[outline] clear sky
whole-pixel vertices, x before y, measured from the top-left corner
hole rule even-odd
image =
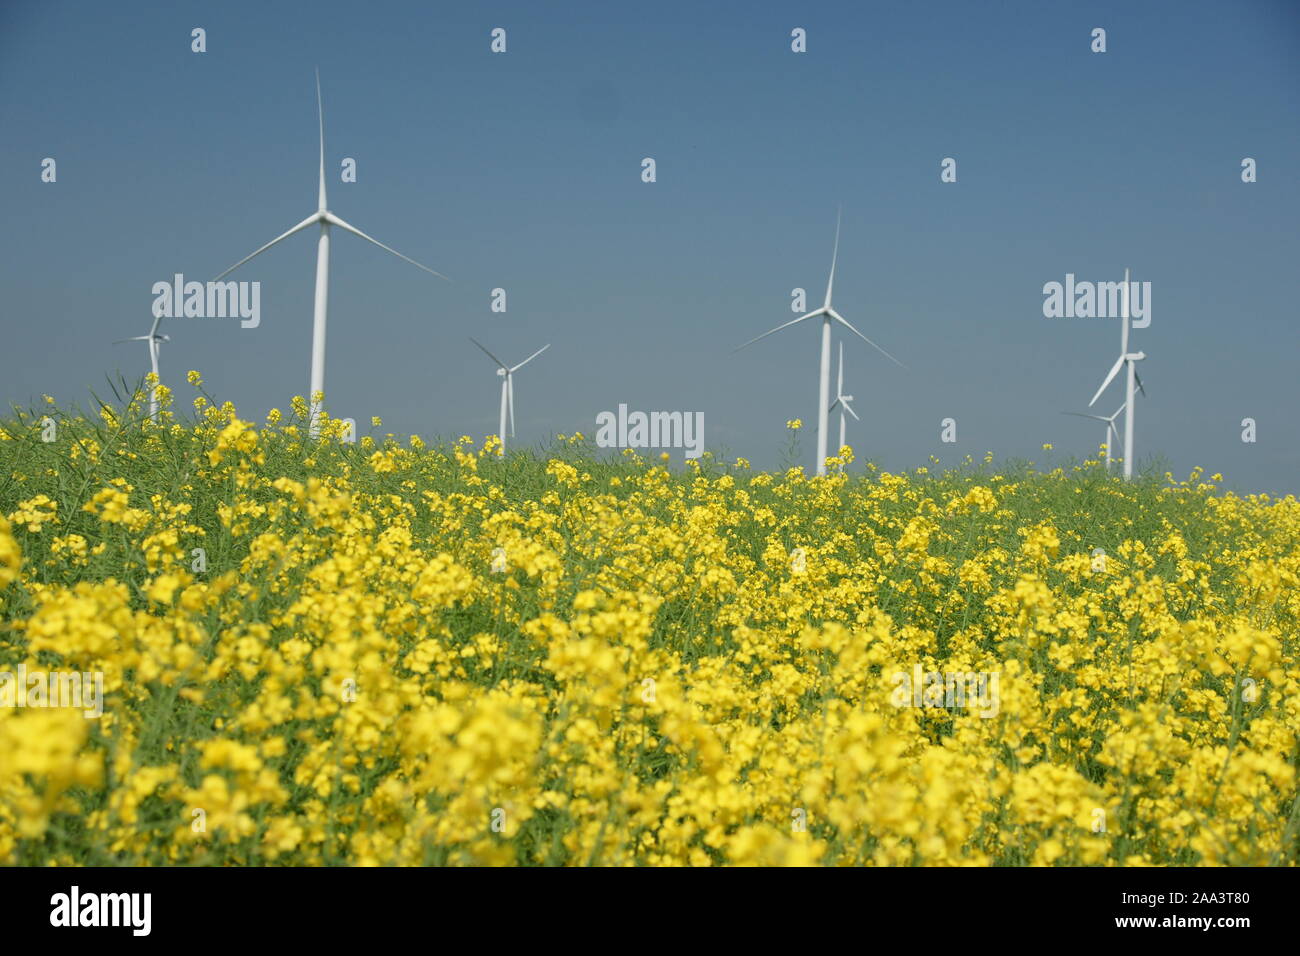
[[[791,289],[803,286],[815,306],[824,294],[837,205],[845,210],[835,306],[848,320],[910,367],[905,373],[856,339],[846,339],[847,387],[863,420],[847,432],[859,456],[893,470],[993,453],[1043,462],[1092,453],[1102,426],[1059,413],[1083,409],[1119,352],[1118,319],[1044,317],[1045,282],[1119,280],[1125,267],[1152,286],[1151,326],[1132,333],[1148,395],[1138,406],[1138,458],[1163,455],[1179,478],[1200,464],[1241,491],[1300,492],[1300,391],[1296,287],[1300,246],[1300,4],[1293,2],[567,3],[5,2],[0,5],[0,399],[7,403],[86,401],[112,371],[136,379],[148,369],[144,343],[109,344],[148,331],[155,281],[210,278],[316,210],[315,66],[321,68],[331,209],[362,230],[452,278],[445,283],[338,229],[333,233],[326,399],[333,413],[427,438],[496,432],[498,380],[470,334],[511,363],[552,342],[516,379],[518,441],[533,445],[558,432],[591,434],[602,410],[704,412],[705,447],[779,466],[787,418],[804,419],[802,463],[811,465],[820,334],[811,321],[733,355],[733,347],[790,318]],[[314,228],[284,242],[230,277],[261,282],[261,326],[192,317],[163,322],[162,376],[187,403],[186,369],[201,369],[209,390],[255,420],[307,390],[316,247]],[[1110,412],[1123,400],[1120,383],[1094,409]],[[494,27],[508,31],[505,54],[489,51]],[[1242,158],[1256,159],[1258,182],[1241,182]],[[344,157],[357,160],[357,182],[339,181]],[[957,183],[939,181],[944,158],[957,160]],[[206,29],[207,53],[191,52],[192,28]],[[489,311],[495,287],[507,289],[507,312]],[[941,442],[942,419],[957,420],[957,443]],[[807,53],[791,52],[793,28],[807,30]],[[641,182],[642,158],[656,160],[657,182]],[[56,159],[57,182],[41,182],[43,158]],[[1106,29],[1106,53],[1091,52],[1093,28]],[[1256,420],[1257,442],[1241,441],[1243,417]]]

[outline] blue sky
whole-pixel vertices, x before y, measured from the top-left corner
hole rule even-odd
[[[499,382],[470,334],[511,363],[552,342],[515,380],[519,443],[594,428],[601,410],[704,412],[707,447],[777,467],[788,418],[805,420],[802,462],[811,464],[820,332],[809,322],[733,355],[734,346],[789,318],[792,287],[821,300],[838,206],[845,208],[835,306],[848,320],[910,366],[905,373],[857,340],[846,340],[847,387],[863,420],[848,429],[858,456],[893,470],[993,453],[1043,462],[1092,453],[1102,426],[1059,414],[1083,408],[1119,352],[1117,319],[1045,319],[1042,285],[1066,278],[1118,281],[1125,266],[1152,285],[1152,325],[1133,333],[1149,395],[1138,405],[1138,459],[1162,455],[1180,478],[1200,464],[1243,491],[1300,492],[1295,271],[1300,198],[1293,166],[1300,151],[1300,5],[1288,2],[1015,3],[65,3],[0,5],[1,399],[26,406],[45,393],[82,402],[116,370],[134,379],[148,368],[145,348],[109,343],[148,331],[153,284],[175,274],[206,280],[315,211],[317,150],[313,68],[321,67],[331,209],[354,225],[452,278],[444,283],[337,229],[332,250],[326,399],[334,413],[429,437],[495,433]],[[262,283],[262,325],[250,330],[227,318],[164,322],[163,377],[186,402],[185,370],[200,368],[210,391],[255,419],[308,389],[315,230],[285,241],[231,277]],[[338,181],[343,157],[357,159],[357,183]],[[507,53],[489,52],[492,28],[507,29]],[[1258,183],[1241,183],[1242,157],[1258,161]],[[790,52],[792,28],[807,29],[808,53]],[[957,159],[958,182],[939,182],[943,158]],[[1107,53],[1090,52],[1092,28],[1107,29]],[[191,53],[191,28],[207,30],[207,53]],[[42,158],[56,158],[58,182],[40,182]],[[941,420],[957,419],[957,443],[940,442]],[[489,311],[494,287],[507,289],[508,312]],[[657,183],[639,178],[645,156],[657,160]],[[1257,442],[1240,441],[1245,417],[1257,420]]]

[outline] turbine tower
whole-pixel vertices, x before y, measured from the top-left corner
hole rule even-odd
[[[828,432],[828,421],[831,404],[830,393],[831,337],[831,321],[837,321],[900,367],[906,369],[905,365],[869,339],[850,324],[833,308],[832,299],[834,277],[837,259],[841,217],[837,214],[836,234],[831,267],[825,299],[822,306],[813,311],[784,323],[737,347],[734,351],[738,351],[776,332],[809,319],[822,317],[822,339],[820,361],[816,474],[824,475],[826,471]]]
[[[161,343],[170,341],[169,336],[157,332],[162,317],[155,315],[149,334],[115,341],[114,345],[132,341],[146,341],[148,345],[152,372],[156,383],[149,390],[149,396],[150,418],[156,420],[158,409],[156,389],[161,382],[159,371],[159,356]]]
[[[513,373],[524,366],[550,347],[549,343],[513,367],[507,366],[480,343],[471,337],[472,342],[497,364],[496,374],[502,378],[499,437],[501,441],[501,455],[505,454],[506,431],[508,414],[510,438],[514,437]]]
[[[1121,353],[1089,405],[1094,405],[1119,372],[1122,366],[1126,368],[1125,426],[1124,439],[1123,472],[1125,480],[1132,478],[1134,446],[1134,424],[1135,386],[1145,396],[1145,391],[1136,372],[1136,362],[1146,359],[1145,352],[1129,352],[1130,290],[1130,270],[1126,268],[1125,272],[1122,303]]]
[[[314,224],[320,224],[320,233],[318,242],[311,354],[311,378],[308,399],[310,403],[309,432],[313,438],[319,435],[319,404],[315,397],[325,389],[325,362],[329,269],[330,227],[336,226],[365,240],[409,263],[440,278],[447,279],[444,275],[400,253],[359,230],[331,212],[327,204],[323,133],[323,110],[318,69],[316,70],[316,84],[320,146],[318,208],[312,215],[224,271],[212,281],[218,281],[258,255],[290,236]]]
[[[836,399],[830,409],[840,408],[840,420],[839,443],[837,450],[844,447],[846,443],[846,419],[845,412],[853,416],[855,420],[860,421],[860,419],[853,410],[851,404],[854,396],[844,394],[843,389],[843,346],[842,341],[839,345],[839,362]]]
[[[1104,441],[1106,450],[1105,463],[1107,472],[1111,472],[1111,467],[1114,448],[1119,439],[1118,430],[1115,425],[1115,420],[1127,405],[1121,405],[1110,417],[1084,413],[1070,412],[1063,412],[1062,414],[1092,419],[1106,423],[1106,433]]]

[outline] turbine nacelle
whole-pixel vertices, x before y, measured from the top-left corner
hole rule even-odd
[[[170,337],[165,334],[158,334],[154,335],[144,335],[131,337],[121,340],[117,340],[112,344],[120,344],[131,341],[162,342],[170,342]]]
[[[747,347],[770,335],[789,327],[820,316],[826,321],[837,321],[879,352],[900,367],[906,370],[907,366],[864,335],[833,309],[823,306],[811,312],[782,324],[745,343],[732,351],[738,351]]]
[[[1145,352],[1121,353],[1101,385],[1089,403],[1089,408],[1096,403],[1127,362],[1131,366],[1137,362],[1146,359]],[[1137,388],[1145,397],[1145,390],[1134,369],[1134,377]]]
[[[835,320],[900,367],[906,369],[904,364],[864,335],[832,308],[833,285],[838,253],[841,215],[837,212],[837,223],[832,262],[825,299],[823,306],[795,319],[788,321],[737,347],[733,352],[743,349],[778,331],[811,319],[821,316],[827,321]]]
[[[1067,411],[1061,413],[1075,417],[1082,417],[1101,422],[1106,423],[1113,428],[1115,421],[1127,406],[1127,401],[1109,416],[1086,413],[1072,412]]]
[[[856,413],[852,407],[852,396],[839,396],[831,406],[829,410],[833,411],[838,407],[858,421],[860,421],[860,417]]]
[[[860,420],[850,405],[854,396],[843,394],[844,374],[843,351],[843,342],[839,346],[839,357],[838,374],[836,388],[836,401],[829,407],[832,411],[838,406],[844,411],[853,416],[855,420]]]

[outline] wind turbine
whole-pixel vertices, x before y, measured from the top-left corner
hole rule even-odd
[[[823,476],[826,470],[825,463],[827,455],[828,421],[831,404],[830,397],[831,329],[832,320],[837,321],[902,368],[907,369],[903,364],[852,326],[833,308],[832,301],[833,283],[837,258],[841,216],[837,214],[836,236],[829,279],[824,303],[820,308],[784,323],[741,345],[733,351],[738,351],[778,331],[812,318],[822,317],[822,342],[820,360],[819,403],[816,473]]]
[[[161,317],[156,315],[152,324],[150,332],[146,335],[131,337],[121,340],[116,340],[113,344],[121,344],[132,341],[144,341],[148,343],[152,371],[155,381],[154,386],[150,388],[149,393],[150,419],[156,419],[158,408],[156,389],[160,383],[159,368],[159,355],[161,343],[170,341],[169,335],[157,333]]]
[[[510,437],[514,438],[514,414],[512,377],[514,373],[550,347],[549,343],[513,367],[507,366],[480,343],[471,337],[471,341],[499,366],[496,373],[503,378],[501,394],[499,437],[501,441],[501,454],[504,456],[508,413]]]
[[[1131,479],[1133,462],[1135,387],[1145,396],[1145,391],[1136,372],[1136,363],[1146,358],[1143,352],[1128,352],[1130,309],[1130,270],[1126,268],[1122,300],[1121,354],[1089,404],[1089,408],[1094,404],[1114,379],[1123,366],[1127,369],[1126,383],[1124,444],[1123,465],[1124,479]]]
[[[843,448],[846,443],[846,424],[845,411],[860,423],[860,419],[851,407],[853,396],[843,394],[843,346],[842,341],[839,345],[839,365],[836,391],[837,393],[836,399],[830,408],[840,407],[840,417],[839,448]]]
[[[1110,473],[1113,454],[1113,450],[1119,438],[1118,430],[1115,426],[1115,420],[1127,405],[1121,405],[1110,417],[1084,413],[1070,412],[1061,413],[1077,417],[1083,417],[1106,423],[1105,445],[1106,449],[1105,463],[1107,472]]]
[[[309,431],[312,437],[319,435],[319,406],[315,396],[325,391],[325,359],[329,270],[330,226],[336,226],[365,240],[409,263],[440,278],[447,279],[444,275],[400,253],[359,230],[332,213],[327,207],[323,131],[323,111],[318,68],[316,74],[320,149],[318,210],[298,224],[244,258],[216,277],[216,282],[286,238],[318,222],[320,229],[318,247],[312,334]]]

